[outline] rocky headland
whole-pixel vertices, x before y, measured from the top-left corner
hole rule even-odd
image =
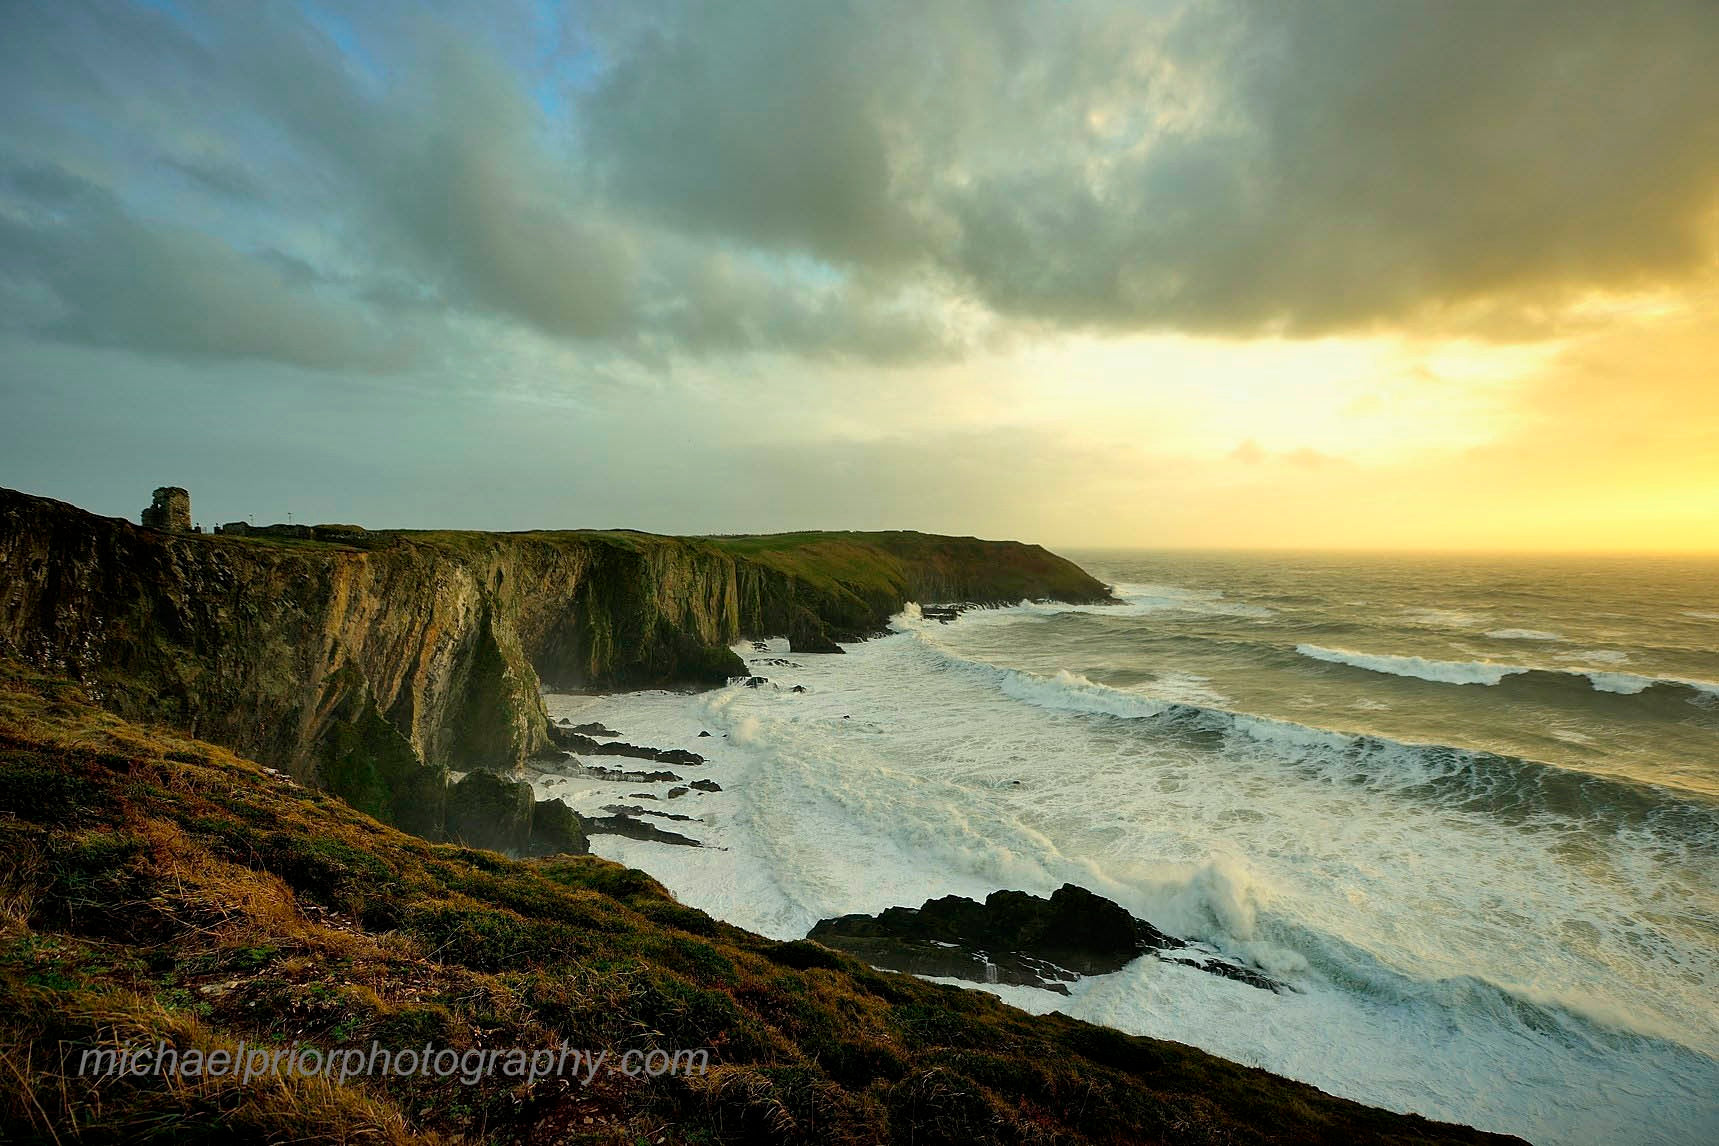
[[[718,685],[749,670],[729,646],[746,638],[787,636],[795,653],[824,654],[877,631],[910,600],[1012,603],[1027,597],[1102,602],[1109,591],[1079,568],[1037,546],[905,532],[679,538],[624,531],[489,533],[306,528],[195,534],[176,527],[144,528],[15,491],[0,489],[0,654],[79,682],[106,708],[127,718],[155,721],[231,748],[332,792],[383,821],[435,840],[473,830],[449,771],[514,775],[533,757],[569,750],[632,756],[583,732],[552,733],[540,691]],[[484,834],[485,844],[523,853],[532,848],[536,810],[508,817],[508,835]]]

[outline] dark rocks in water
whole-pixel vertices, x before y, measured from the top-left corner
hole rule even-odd
[[[569,728],[551,724],[547,730],[550,742],[557,748],[570,752],[598,752],[604,747],[601,743],[587,736],[574,732]]]
[[[805,686],[796,684],[788,690],[792,693],[803,694],[808,691]]]
[[[549,856],[563,854],[589,854],[588,840],[582,819],[564,802],[554,799],[535,801],[526,853],[536,856]]]
[[[693,789],[709,793],[719,792],[723,790],[717,782],[707,779],[700,779],[691,782],[690,787]]]
[[[573,733],[589,737],[596,737],[615,738],[621,734],[617,731],[609,729],[599,722],[590,722],[570,727]]]
[[[673,821],[688,822],[698,822],[696,817],[645,808],[641,806],[616,804],[603,806],[603,810],[612,814],[627,816],[651,816]]]
[[[764,641],[753,640],[752,645],[754,650],[760,652],[770,652],[770,645]]]
[[[677,786],[669,790],[666,794],[666,799],[676,799],[689,793],[690,788],[683,786]]]
[[[748,676],[741,683],[750,688],[759,688],[768,683],[768,678],[760,676]]]
[[[707,738],[711,736],[711,735],[708,731],[702,730],[698,733],[698,737],[703,738]]]
[[[574,730],[550,726],[551,739],[557,747],[569,752],[580,752],[593,755],[613,755],[626,756],[686,766],[698,766],[705,762],[701,755],[684,749],[660,749],[620,742],[600,742]]]
[[[1136,918],[1119,905],[1076,885],[1066,884],[1047,899],[1016,891],[994,891],[983,904],[956,895],[928,901],[919,909],[892,907],[875,916],[853,915],[820,921],[807,937],[858,956],[877,966],[919,974],[1031,986],[1066,993],[1066,984],[1084,975],[1113,973],[1143,953],[1185,948],[1186,943]],[[1189,963],[1258,986],[1277,987],[1263,976],[1224,964],[1225,970]]]
[[[750,663],[776,667],[799,668],[804,667],[797,663],[783,658],[759,658],[754,660]]]
[[[1068,985],[1082,977],[1077,973],[1050,962],[1019,953],[1005,952],[993,955],[988,952],[930,940],[872,936],[835,935],[818,931],[827,922],[842,923],[841,919],[822,922],[807,937],[859,958],[872,966],[922,976],[1031,987],[1068,995]]]
[[[973,607],[963,604],[951,604],[949,605],[922,605],[920,610],[922,618],[929,620],[936,620],[943,624],[947,624],[958,618],[961,613]]]
[[[618,814],[601,817],[595,817],[586,821],[589,835],[607,834],[618,835],[638,840],[683,846],[702,847],[700,842],[677,833],[666,831],[629,815]]]
[[[673,772],[663,771],[644,772],[640,771],[628,771],[584,764],[583,769],[585,774],[597,779],[621,782],[657,782],[680,783],[683,778]]]

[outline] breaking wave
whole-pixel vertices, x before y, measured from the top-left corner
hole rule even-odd
[[[1597,669],[1566,669],[1483,661],[1447,661],[1421,657],[1367,653],[1300,643],[1295,652],[1312,659],[1374,672],[1447,684],[1497,686],[1510,677],[1538,678],[1542,683],[1564,683],[1585,678],[1588,687],[1597,692],[1635,696],[1653,690],[1682,693],[1689,699],[1719,698],[1719,682],[1660,677]]]
[[[1155,730],[1206,740],[1221,748],[1261,747],[1282,763],[1334,783],[1362,783],[1404,798],[1432,801],[1451,809],[1497,817],[1526,826],[1535,821],[1553,821],[1605,832],[1643,828],[1663,840],[1707,847],[1719,846],[1719,807],[1695,794],[1615,776],[1598,775],[1531,759],[1445,745],[1408,743],[1384,737],[1343,732],[1212,707],[1160,699],[1100,684],[1064,669],[1049,677],[964,659],[928,643],[924,645],[953,666],[990,677],[1004,695],[1037,707],[1130,720],[1150,721]]]

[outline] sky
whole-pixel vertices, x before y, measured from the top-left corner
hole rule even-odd
[[[1081,546],[1719,551],[1719,4],[1708,0],[1064,0],[1042,3],[936,0],[523,3],[2,0],[0,26],[0,483],[134,520],[157,484],[188,486],[198,521],[351,521],[378,527],[633,528],[679,533],[906,528]]]

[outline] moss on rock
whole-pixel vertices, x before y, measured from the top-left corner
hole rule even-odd
[[[425,763],[405,736],[377,710],[360,675],[348,669],[338,674],[333,686],[344,693],[326,730],[318,778],[324,786],[356,808],[385,822],[425,838],[438,839],[441,835],[448,786],[446,769]]]
[[[450,841],[516,855],[525,849],[531,837],[534,803],[531,785],[487,772],[474,770],[448,789],[445,834]]]
[[[589,842],[583,821],[568,805],[558,799],[536,801],[534,805],[528,847],[529,854],[536,856],[576,855],[589,853]]]

